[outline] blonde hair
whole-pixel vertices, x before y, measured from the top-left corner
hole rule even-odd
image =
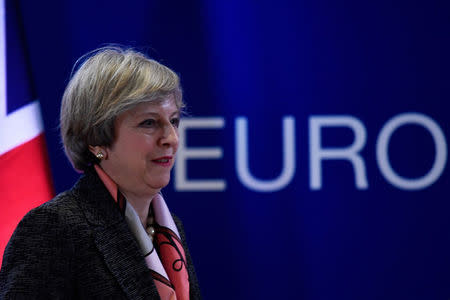
[[[76,170],[85,170],[88,166],[97,161],[95,157],[89,150],[88,146],[111,146],[114,140],[114,120],[122,113],[143,102],[151,102],[158,103],[170,96],[174,97],[176,105],[180,110],[184,107],[182,99],[182,91],[177,74],[167,67],[134,50],[117,47],[105,47],[93,51],[80,58],[82,63],[71,79],[63,95],[60,117],[60,125],[62,140],[66,154]]]

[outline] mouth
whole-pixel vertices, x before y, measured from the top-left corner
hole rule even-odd
[[[172,156],[163,156],[165,157],[160,157],[152,160],[153,163],[163,166],[170,166],[173,158]]]

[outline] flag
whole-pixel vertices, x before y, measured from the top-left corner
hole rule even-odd
[[[0,265],[3,253],[8,241],[21,218],[31,209],[50,199],[53,194],[53,190],[43,130],[43,125],[39,103],[34,97],[30,77],[29,66],[26,59],[25,42],[21,28],[18,6],[17,1],[9,0],[0,0],[0,138]]]

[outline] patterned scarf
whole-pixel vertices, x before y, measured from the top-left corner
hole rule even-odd
[[[138,215],[132,206],[127,204],[125,197],[119,190],[117,185],[103,170],[100,166],[94,165],[96,171],[102,181],[119,207],[120,211],[124,216],[139,245],[148,268],[150,269],[155,284],[162,300],[189,300],[189,288],[188,273],[186,267],[186,259],[179,233],[167,206],[161,194],[157,194],[151,201],[150,209],[153,213],[154,221],[147,228],[143,227]],[[153,240],[147,231],[151,232],[154,228],[154,233]]]

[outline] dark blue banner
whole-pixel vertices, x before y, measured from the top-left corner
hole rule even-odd
[[[78,176],[63,154],[57,127],[61,97],[76,59],[92,49],[112,43],[136,47],[175,70],[181,77],[188,114],[180,126],[181,143],[171,183],[163,192],[171,209],[183,220],[204,299],[448,299],[450,295],[450,219],[448,149],[449,134],[450,60],[450,4],[439,1],[242,1],[146,1],[114,2],[84,1],[56,1],[51,7],[41,2],[19,1],[31,66],[31,73],[42,107],[55,187],[60,192],[70,187]]]

